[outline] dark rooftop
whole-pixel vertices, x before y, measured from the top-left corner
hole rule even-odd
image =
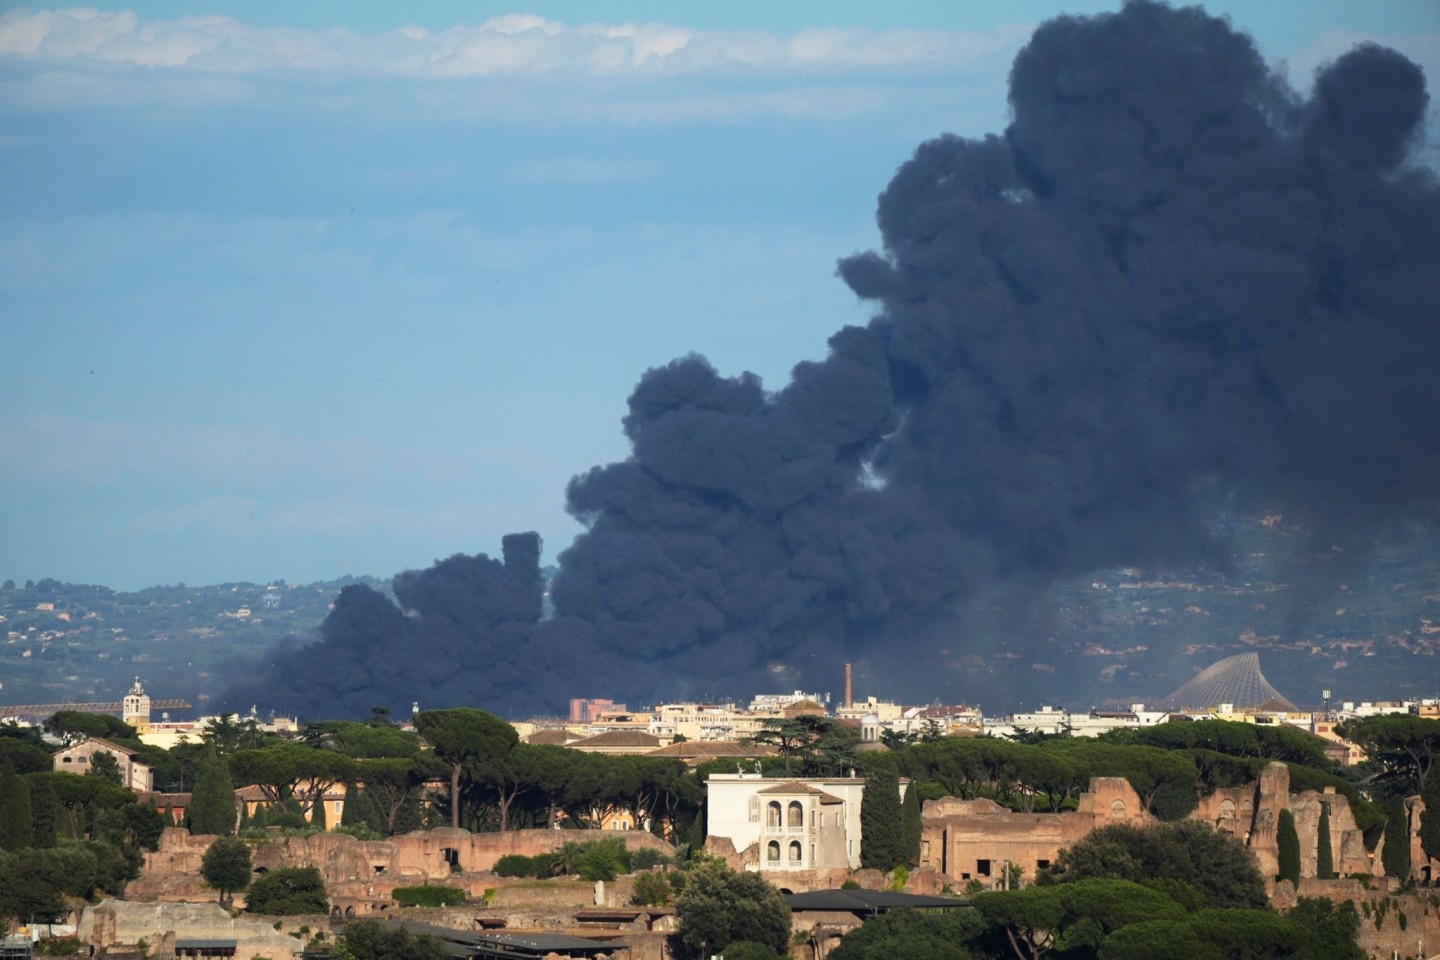
[[[852,912],[857,914],[874,915],[893,909],[934,909],[952,909],[970,906],[966,899],[910,894],[892,891],[878,891],[859,889],[832,889],[795,894],[785,894],[785,900],[792,911]]]

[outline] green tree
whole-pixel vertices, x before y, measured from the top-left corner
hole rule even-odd
[[[1364,748],[1370,763],[1379,769],[1379,781],[1406,795],[1422,792],[1431,767],[1440,753],[1440,720],[1419,717],[1406,714],[1386,714],[1347,721],[1337,726],[1336,733]]]
[[[1278,880],[1288,880],[1297,887],[1300,879],[1301,859],[1300,845],[1293,815],[1289,809],[1280,810],[1277,827],[1278,861]]]
[[[42,723],[43,729],[70,746],[88,738],[101,738],[130,747],[139,747],[138,731],[118,718],[105,714],[96,714],[77,711],[58,711]]]
[[[7,759],[0,768],[0,849],[15,851],[32,847],[35,839],[34,824],[29,784],[17,774],[12,763]]]
[[[684,890],[677,899],[676,908],[680,923],[677,955],[683,960],[696,960],[721,952],[733,942],[750,941],[770,947],[778,953],[788,953],[791,926],[789,909],[780,893],[757,874],[732,872],[721,861],[706,860],[685,872]]]
[[[329,913],[329,905],[324,881],[316,867],[275,868],[254,880],[250,885],[247,897],[247,912],[276,916]]]
[[[364,919],[348,922],[344,928],[341,943],[345,953],[354,960],[448,960],[450,955],[443,942],[435,936],[413,934],[400,927],[373,920]]]
[[[1331,836],[1330,804],[1322,800],[1320,816],[1317,831],[1317,857],[1316,878],[1323,880],[1336,879]]]
[[[67,909],[64,899],[66,880],[65,863],[50,850],[26,849],[11,853],[0,851],[0,927],[5,917],[52,922],[62,919]]]
[[[451,827],[460,827],[462,776],[467,765],[494,762],[508,754],[518,742],[518,737],[513,727],[498,717],[477,709],[457,708],[424,712],[416,715],[414,722],[416,730],[440,758],[450,765],[451,785]]]
[[[362,764],[361,775],[366,781],[366,787],[362,788],[354,783],[347,785],[341,819],[341,825],[347,827],[364,826],[382,837],[388,833],[388,824],[373,800],[370,790],[370,779],[366,775]],[[387,763],[394,761],[381,761]]]
[[[919,784],[912,781],[907,786],[901,808],[902,846],[905,862],[912,866],[917,866],[919,861],[923,828],[922,809]]]
[[[355,761],[332,750],[314,748],[295,743],[285,743],[269,747],[237,751],[228,758],[230,770],[244,781],[254,783],[272,804],[281,804],[293,798],[302,803],[302,812],[318,802],[331,787],[355,777]]]
[[[1206,907],[1265,907],[1268,903],[1264,882],[1253,854],[1237,838],[1199,822],[1187,821],[1143,827],[1117,823],[1094,831],[1059,854],[1054,871],[1041,876],[1041,882],[1060,883],[1090,878],[1112,878],[1147,884],[1161,880],[1180,881],[1198,891]]]
[[[219,902],[225,906],[233,893],[244,890],[251,882],[252,862],[250,848],[244,841],[227,836],[219,836],[207,849],[201,864],[201,875],[207,884],[219,891]]]
[[[1440,860],[1440,777],[1428,778],[1421,796],[1424,807],[1420,815],[1419,832],[1422,849],[1428,858]]]
[[[671,885],[663,872],[653,871],[639,874],[636,878],[632,897],[632,901],[649,906],[660,907],[668,904],[672,891]]]
[[[901,908],[868,920],[860,927],[847,934],[839,946],[828,955],[829,960],[970,960],[974,954],[965,946],[980,933],[983,926],[975,910],[953,910],[921,911]]]
[[[34,846],[38,848],[50,848],[56,846],[59,814],[59,802],[49,777],[26,778],[30,791],[33,824]]]
[[[1031,887],[1019,890],[978,893],[971,903],[990,929],[1001,933],[1005,941],[1022,960],[1043,957],[1053,952],[1068,956],[1088,956],[1108,934],[1135,922],[1183,918],[1185,910],[1160,891],[1124,880],[1089,879],[1067,884]]]
[[[1199,934],[1190,924],[1187,918],[1172,918],[1161,920],[1144,921],[1127,925],[1112,932],[1102,941],[1100,955],[1105,960],[1229,960],[1217,947],[1202,941]]]
[[[862,867],[889,872],[907,859],[899,793],[898,779],[893,768],[886,766],[877,769],[867,780],[862,798],[860,814],[861,828],[861,845],[860,858]]]
[[[1357,940],[1360,924],[1360,919],[1353,902],[1335,903],[1327,899],[1301,897],[1293,908],[1285,913],[1285,918],[1311,932],[1313,939],[1306,952],[1306,960],[1366,960],[1367,954],[1358,944]]]
[[[228,768],[215,751],[209,750],[205,758],[191,795],[191,800],[187,813],[191,834],[233,835],[236,825],[237,800]]]
[[[123,778],[118,760],[111,751],[99,750],[92,755],[89,769],[86,775],[93,776],[111,783],[123,786]]]
[[[51,752],[39,744],[8,735],[0,735],[0,764],[7,759],[12,762],[17,772],[21,774],[46,772],[52,770],[54,765]]]
[[[1382,851],[1382,862],[1387,876],[1398,878],[1403,885],[1409,882],[1411,871],[1411,848],[1407,814],[1404,798],[1400,796],[1394,796],[1385,805],[1386,821]]]

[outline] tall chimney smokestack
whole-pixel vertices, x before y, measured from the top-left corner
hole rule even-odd
[[[848,662],[845,665],[845,686],[844,705],[847,709],[853,706],[852,669],[852,664]]]

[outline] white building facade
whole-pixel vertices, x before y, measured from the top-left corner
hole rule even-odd
[[[707,836],[727,838],[739,853],[754,845],[758,851],[758,871],[767,872],[859,867],[861,832],[860,811],[865,782],[861,777],[787,779],[740,773],[736,774],[712,774],[707,783]]]

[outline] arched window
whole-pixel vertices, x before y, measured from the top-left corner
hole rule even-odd
[[[802,845],[797,841],[792,841],[789,845],[789,859],[792,864],[801,862],[803,858]]]
[[[770,841],[767,845],[767,861],[777,864],[780,860],[780,846],[778,841]]]
[[[771,801],[767,807],[767,826],[774,828],[779,828],[782,824],[782,809],[781,804],[777,801]]]
[[[1123,820],[1127,815],[1127,808],[1124,801],[1117,799],[1111,803],[1110,819],[1115,820]]]
[[[787,815],[787,826],[799,828],[804,826],[804,822],[803,807],[799,801],[791,801],[788,806]]]
[[[1236,808],[1234,802],[1228,798],[1221,801],[1219,815],[1220,819],[1225,820],[1235,819],[1236,813]]]

